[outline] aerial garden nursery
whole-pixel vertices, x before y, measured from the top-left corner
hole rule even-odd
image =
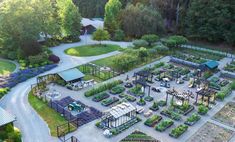
[[[235,1],[209,0],[113,0],[14,0],[0,0],[0,142],[90,142],[235,142],[235,37],[235,16]]]

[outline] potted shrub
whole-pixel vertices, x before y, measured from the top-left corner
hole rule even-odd
[[[189,117],[187,119],[184,124],[191,126],[193,125],[201,119],[201,117],[197,114],[195,113],[193,114]]]
[[[156,103],[158,102],[154,102],[153,104],[149,109],[153,111],[157,111],[159,108],[158,104]]]
[[[209,110],[208,107],[207,107],[204,105],[199,105],[198,109],[198,113],[201,115],[203,115],[207,114],[208,110]]]
[[[183,125],[179,125],[179,126],[173,129],[172,130],[169,135],[175,138],[177,138],[183,134],[183,133],[187,131],[188,127],[189,126]]]
[[[171,120],[167,119],[162,121],[157,125],[156,124],[155,130],[162,132],[166,130],[168,128],[174,124],[175,123]]]

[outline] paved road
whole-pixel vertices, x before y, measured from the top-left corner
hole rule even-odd
[[[47,125],[40,117],[32,108],[28,102],[27,95],[30,90],[31,84],[37,83],[36,82],[36,77],[35,77],[31,79],[30,79],[23,83],[18,84],[18,85],[11,90],[0,102],[0,106],[7,110],[13,114],[17,116],[17,121],[15,122],[15,126],[16,126],[21,130],[22,134],[22,138],[24,142],[49,142],[58,141],[58,139],[51,137]],[[75,46],[83,45],[87,43],[92,44],[96,42],[92,40],[91,40],[90,36],[81,36],[81,42],[70,44],[63,44],[59,46],[55,47],[52,48],[52,51],[61,58],[61,62],[58,67],[48,72],[44,73],[45,74],[54,73],[70,68],[89,62],[99,59],[119,54],[117,51],[102,55],[90,57],[72,57],[64,54],[64,50],[70,47]],[[132,43],[124,42],[116,42],[104,41],[104,43],[118,44],[122,47],[126,47]]]

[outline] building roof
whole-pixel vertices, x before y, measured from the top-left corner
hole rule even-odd
[[[4,110],[4,109],[0,107],[0,126],[3,126],[10,123],[15,121],[16,119],[16,117]]]
[[[208,68],[213,69],[217,68],[219,65],[219,63],[213,60],[209,61],[208,61],[204,63]]]
[[[57,73],[63,80],[67,82],[82,78],[85,76],[81,71],[76,68],[71,68],[73,69],[70,69]]]
[[[91,25],[97,29],[99,28],[103,28],[103,24],[104,22],[100,20],[94,19],[82,18],[82,21],[81,22],[83,26],[86,26]]]
[[[124,102],[122,103],[117,105],[106,111],[106,113],[110,113],[114,118],[118,118],[126,114],[135,110],[137,109],[132,105],[130,103],[126,103]]]

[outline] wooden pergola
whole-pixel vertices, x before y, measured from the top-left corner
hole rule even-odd
[[[144,93],[146,89],[147,86],[148,88],[148,97],[150,94],[151,86],[147,84],[146,80],[142,79],[138,79],[140,80],[135,80],[134,83],[136,85],[142,85],[140,86],[144,87]]]
[[[209,107],[210,104],[215,104],[215,97],[217,92],[213,90],[208,88],[203,88],[205,89],[201,89],[201,90],[196,92],[196,99],[195,103],[196,105],[201,103],[208,107]],[[200,101],[200,102],[197,101],[201,100]]]
[[[183,102],[180,104],[183,104],[186,102],[189,103],[191,97],[192,99],[194,96],[192,92],[188,91],[186,91],[182,93],[178,93],[178,91],[177,91],[173,88],[171,91],[170,89],[166,91],[166,95],[167,93],[166,98],[166,103],[167,105],[169,95],[173,96],[172,97],[171,100],[173,103],[175,97],[178,101],[179,100]]]
[[[141,71],[134,73],[135,79],[136,80],[140,80],[138,79],[142,80],[151,81],[152,83],[153,79],[153,73],[149,70],[141,70]]]

